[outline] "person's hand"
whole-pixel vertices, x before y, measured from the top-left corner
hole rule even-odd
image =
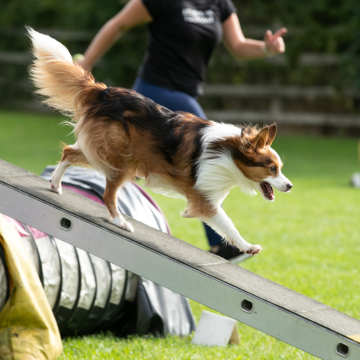
[[[278,30],[274,34],[269,30],[266,31],[264,38],[265,45],[263,50],[266,55],[270,56],[285,52],[285,44],[283,39],[282,36],[287,33],[287,29],[286,28],[282,28]]]

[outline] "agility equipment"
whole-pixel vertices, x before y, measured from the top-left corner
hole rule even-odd
[[[135,233],[123,231],[111,223],[106,207],[64,189],[62,196],[51,192],[47,181],[23,169],[19,168],[4,161],[0,161],[0,212],[18,220],[92,254],[194,300],[320,358],[328,360],[345,358],[355,360],[360,358],[360,322],[334,309],[253,273],[169,235],[126,217],[134,225]]]
[[[134,333],[141,335],[150,333],[158,335],[188,335],[195,330],[195,324],[189,303],[186,298],[163,287],[69,244],[2,214],[1,217],[15,229],[19,235],[26,254],[38,275],[62,336],[81,335],[110,330],[119,336],[123,336]],[[138,184],[127,182],[117,193],[119,211],[165,233],[171,233],[166,218],[152,198]],[[72,166],[67,171],[62,180],[63,187],[104,205],[102,198],[106,185],[106,178],[98,172],[88,168]],[[3,307],[1,299],[8,294],[8,281],[3,281],[0,285],[0,315]],[[51,180],[55,166],[47,166],[40,177]],[[0,278],[6,267],[6,263],[0,260]],[[12,251],[12,244],[8,244],[8,252]]]
[[[62,344],[59,330],[52,311],[37,272],[24,248],[17,230],[6,220],[4,215],[0,213],[0,242],[3,247],[6,260],[6,265],[10,275],[10,297],[6,302],[0,313],[0,359],[4,360],[17,359],[25,359],[48,360],[58,359],[62,351]],[[4,290],[2,281],[0,291]]]

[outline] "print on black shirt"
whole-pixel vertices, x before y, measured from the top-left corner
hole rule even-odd
[[[148,24],[150,35],[148,48],[138,75],[146,82],[173,90],[182,91],[191,95],[198,95],[202,93],[202,86],[205,81],[206,70],[209,59],[215,47],[222,39],[222,24],[236,9],[230,0],[142,0],[154,21]]]
[[[197,10],[190,8],[184,8],[182,9],[182,13],[185,22],[193,23],[198,24],[210,24],[214,22],[214,14],[213,10],[204,10],[206,11]]]

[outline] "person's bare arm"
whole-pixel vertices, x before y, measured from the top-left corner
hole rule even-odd
[[[86,51],[83,59],[76,62],[84,68],[88,70],[91,70],[96,61],[106,52],[125,31],[137,25],[150,22],[153,20],[150,15],[142,0],[130,0],[122,10],[102,27],[95,37]]]
[[[240,25],[238,17],[234,12],[233,14],[223,22],[223,38],[226,45],[230,52],[236,57],[244,59],[250,59],[261,58],[285,52],[285,45],[282,36],[287,33],[287,28],[281,28],[274,34],[269,30],[266,31],[264,41],[253,40],[245,38]]]

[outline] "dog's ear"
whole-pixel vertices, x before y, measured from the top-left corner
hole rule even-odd
[[[268,141],[267,139],[266,145],[272,146],[271,145],[272,143],[275,138],[277,130],[277,124],[275,123],[269,126],[269,132]]]
[[[254,150],[260,149],[264,147],[267,143],[269,136],[269,126],[268,128],[267,126],[260,130],[260,131],[257,135],[254,140]]]

